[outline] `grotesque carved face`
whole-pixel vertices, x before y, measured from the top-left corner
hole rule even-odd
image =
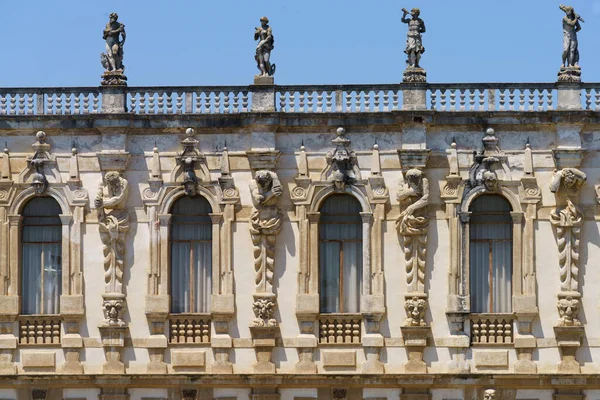
[[[494,400],[495,396],[495,390],[493,389],[486,389],[484,393],[484,400]]]
[[[268,190],[271,188],[273,180],[271,174],[267,171],[258,171],[255,176],[255,179],[260,188],[264,190]]]
[[[46,190],[48,186],[48,183],[44,175],[40,173],[37,172],[33,175],[32,186],[36,195],[43,195]]]
[[[482,179],[483,177],[483,183],[487,190],[491,191],[495,191],[497,188],[497,177],[495,173],[491,171],[485,171],[483,174]]]
[[[561,318],[563,318],[564,322],[572,324],[576,318],[579,310],[579,300],[573,298],[569,296],[559,300],[558,305],[559,314]]]
[[[410,187],[414,189],[420,188],[422,180],[422,173],[420,170],[416,169],[409,169],[406,174],[406,178]]]
[[[120,178],[119,173],[115,171],[112,171],[105,174],[105,181],[109,187],[110,189],[114,190],[119,188],[120,186]]]

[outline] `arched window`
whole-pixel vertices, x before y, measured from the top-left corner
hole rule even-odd
[[[185,196],[177,200],[172,207],[171,231],[170,243],[171,249],[171,313],[206,313],[210,312],[212,278],[212,224],[210,215],[212,211],[209,202],[202,196],[190,197]]]
[[[320,312],[325,313],[358,313],[360,309],[360,297],[362,281],[362,261],[363,255],[361,205],[352,195],[332,195],[325,200],[320,210],[319,237],[320,304]]]
[[[59,204],[52,197],[36,197],[29,201],[23,209],[21,260],[22,294],[22,314],[28,315],[35,314],[59,314],[59,303],[62,285],[62,224],[59,216],[62,212]]]
[[[499,195],[482,195],[473,201],[470,207],[470,277],[471,313],[512,313],[512,279],[513,223],[510,203]]]

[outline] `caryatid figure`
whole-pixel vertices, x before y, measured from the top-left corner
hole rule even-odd
[[[259,41],[256,47],[256,53],[255,58],[260,74],[259,76],[270,76],[274,75],[276,67],[275,64],[271,64],[270,59],[270,54],[274,47],[274,36],[267,17],[265,15],[260,19],[261,27],[255,27],[254,39]]]
[[[275,237],[279,232],[281,228],[281,214],[277,203],[279,198],[283,192],[281,184],[276,174],[272,171],[260,170],[255,173],[255,178],[250,184],[253,207],[250,218],[250,231],[254,247],[255,268],[256,276],[256,293],[272,293],[272,282],[274,270]]]
[[[129,218],[126,203],[128,195],[128,181],[115,171],[111,171],[106,173],[104,180],[99,186],[98,193],[95,199],[95,206],[97,210],[100,234],[103,245],[106,293],[122,293],[122,287],[125,245],[125,237],[129,227]]]
[[[426,255],[427,239],[427,230],[428,222],[427,209],[429,194],[429,183],[423,172],[418,169],[414,168],[408,170],[405,175],[407,181],[400,189],[396,198],[400,202],[402,211],[397,221],[398,234],[402,237],[404,246],[408,291],[412,293],[418,292],[423,293],[424,289]]]
[[[564,36],[562,60],[564,67],[572,67],[579,68],[579,55],[577,33],[581,30],[581,26],[580,22],[584,22],[582,18],[577,14],[575,12],[573,7],[571,6],[560,5],[560,9],[566,14],[563,18],[563,30]]]
[[[408,29],[405,52],[408,57],[406,62],[408,67],[415,68],[420,68],[419,62],[422,54],[426,51],[422,43],[422,33],[426,32],[425,24],[422,19],[419,18],[420,12],[419,8],[413,8],[410,12],[403,8],[403,15],[401,19],[401,22],[408,24]],[[411,19],[406,18],[410,13]]]
[[[578,291],[578,268],[581,228],[583,224],[583,213],[576,203],[581,188],[587,178],[585,173],[575,168],[565,168],[559,171],[554,171],[549,190],[555,194],[556,200],[556,206],[550,213],[550,222],[556,227],[557,240],[559,255],[560,281],[561,291]]]
[[[103,32],[103,37],[106,41],[106,53],[101,53],[101,61],[106,71],[124,71],[123,58],[123,48],[126,38],[125,28],[124,24],[118,22],[118,13],[111,13],[109,19],[110,19]]]

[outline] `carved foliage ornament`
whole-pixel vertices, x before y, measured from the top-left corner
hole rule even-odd
[[[177,164],[183,172],[183,183],[185,195],[194,196],[197,194],[197,186],[201,179],[196,175],[196,171],[199,167],[202,172],[202,179],[206,179],[208,174],[205,168],[205,156],[197,149],[198,141],[194,137],[195,131],[191,128],[187,128],[185,132],[185,137],[181,142],[183,147],[183,151],[177,155],[176,160]]]

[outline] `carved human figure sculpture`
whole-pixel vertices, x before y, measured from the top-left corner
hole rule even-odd
[[[560,5],[559,7],[565,14],[562,21],[564,38],[563,45],[562,63],[564,67],[572,67],[579,68],[579,56],[577,32],[581,31],[581,26],[580,22],[584,22],[582,18],[577,14],[575,13],[574,8],[570,6]]]
[[[259,40],[256,49],[255,59],[257,63],[257,67],[260,72],[259,76],[273,76],[276,69],[276,65],[270,63],[270,54],[274,47],[274,38],[271,27],[269,25],[269,19],[264,15],[260,20],[261,26],[255,28],[254,41]]]
[[[277,324],[272,316],[275,306],[272,284],[273,285],[275,246],[276,236],[281,228],[281,214],[277,202],[283,192],[281,184],[276,174],[272,171],[260,170],[255,173],[254,179],[250,183],[250,188],[253,206],[250,218],[250,231],[253,243],[255,275],[255,300],[253,308],[256,315],[254,326],[272,326]]]
[[[126,38],[125,28],[124,24],[118,22],[118,13],[110,13],[109,20],[103,32],[103,38],[106,42],[106,53],[102,53],[102,64],[108,72],[109,71],[124,70],[123,59],[123,48]]]
[[[123,266],[125,249],[125,237],[129,227],[129,218],[126,203],[128,195],[128,181],[115,171],[106,172],[103,182],[100,183],[97,195],[94,202],[97,210],[100,234],[103,245],[105,276],[105,291],[108,293],[122,293]]]
[[[413,292],[424,293],[425,266],[426,260],[427,234],[428,219],[427,214],[427,207],[429,196],[429,183],[423,172],[418,169],[410,169],[405,174],[406,182],[401,184],[397,197],[402,210],[397,221],[397,226],[398,232],[402,239],[405,254],[406,276],[408,288],[408,292]]]
[[[403,8],[403,15],[400,21],[408,25],[408,29],[405,52],[407,55],[407,66],[411,68],[420,68],[419,64],[421,56],[425,51],[425,49],[422,43],[422,34],[426,32],[425,24],[422,19],[419,18],[420,14],[420,10],[417,8],[413,8],[410,12]],[[411,19],[406,18],[410,13]]]
[[[583,223],[583,215],[576,203],[579,192],[586,179],[586,174],[575,168],[566,168],[559,171],[554,171],[550,186],[551,192],[555,193],[556,201],[556,207],[550,212],[550,222],[556,227],[557,240],[559,255],[560,280],[561,291],[578,291],[578,276],[579,244],[581,232],[581,227]]]

